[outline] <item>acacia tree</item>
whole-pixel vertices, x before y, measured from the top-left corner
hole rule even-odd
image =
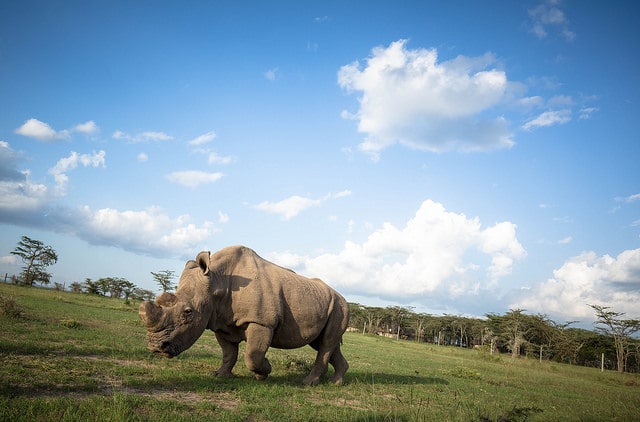
[[[56,263],[58,259],[56,251],[51,247],[38,240],[32,239],[26,236],[22,236],[21,240],[13,251],[9,252],[20,257],[25,265],[22,268],[22,280],[25,285],[30,286],[36,281],[45,284],[49,284],[52,275],[46,271],[46,268]]]
[[[175,277],[175,272],[170,270],[164,270],[157,272],[151,272],[154,279],[160,286],[163,292],[168,292],[174,289],[173,281],[174,275]]]
[[[589,305],[596,313],[597,321],[595,322],[596,330],[606,335],[613,337],[616,352],[617,362],[617,368],[618,372],[624,372],[625,368],[625,360],[631,344],[631,336],[640,330],[640,320],[628,319],[621,319],[624,313],[612,311],[610,307],[598,305]]]
[[[518,309],[511,310],[503,316],[494,314],[487,314],[489,326],[492,332],[500,339],[504,341],[507,348],[511,353],[512,358],[516,358],[520,356],[520,351],[521,347],[525,342],[525,337],[528,331],[526,318],[527,316],[523,314],[524,310]]]

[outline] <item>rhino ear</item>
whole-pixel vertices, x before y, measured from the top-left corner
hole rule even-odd
[[[196,258],[196,262],[203,272],[204,276],[205,275],[209,273],[210,251],[203,251],[198,254]]]
[[[184,269],[185,270],[193,269],[198,267],[198,265],[196,261],[194,260],[190,260],[186,262]]]

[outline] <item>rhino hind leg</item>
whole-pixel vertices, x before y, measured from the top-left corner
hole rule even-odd
[[[265,380],[271,372],[271,366],[268,360],[265,356],[272,340],[273,332],[271,329],[257,324],[249,324],[245,332],[246,337],[245,364],[248,369],[253,372],[256,380]]]
[[[336,384],[341,385],[343,382],[343,377],[349,367],[348,363],[342,354],[339,345],[333,352],[329,361],[334,368],[335,372],[333,376],[330,381]]]

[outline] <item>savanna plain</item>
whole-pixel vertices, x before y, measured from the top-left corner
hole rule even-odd
[[[233,378],[216,378],[211,374],[220,365],[222,353],[212,332],[205,332],[193,347],[174,359],[153,355],[146,349],[144,328],[139,320],[136,303],[126,303],[121,299],[0,283],[0,420],[5,421],[147,421],[213,420],[230,421],[563,421],[631,421],[640,418],[640,376],[523,358],[517,359],[484,351],[390,339],[356,333],[345,333],[343,351],[350,364],[344,385],[338,386],[325,382],[315,387],[303,387],[301,381],[312,366],[315,353],[310,347],[293,350],[270,349],[267,355],[274,370],[266,381],[255,381],[240,358]]]

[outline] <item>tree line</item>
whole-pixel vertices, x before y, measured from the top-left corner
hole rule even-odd
[[[535,359],[611,369],[629,372],[640,372],[640,340],[632,336],[640,330],[640,320],[625,319],[623,314],[600,305],[588,305],[594,310],[596,318],[596,331],[573,327],[574,322],[559,324],[543,314],[528,314],[522,309],[511,310],[504,314],[489,313],[483,318],[475,318],[458,315],[435,315],[414,312],[412,307],[391,306],[385,307],[372,307],[350,302],[350,330],[404,340],[478,349],[491,353],[508,353],[514,358],[525,356]]]
[[[58,261],[57,252],[51,247],[38,240],[32,239],[26,236],[22,236],[15,249],[9,253],[21,258],[23,264],[21,274],[13,275],[7,280],[8,274],[5,275],[5,281],[32,287],[36,282],[42,285],[50,285],[52,275],[47,269]],[[96,280],[88,278],[82,283],[75,281],[70,284],[68,289],[72,292],[92,294],[122,299],[127,303],[131,300],[151,300],[155,299],[155,293],[150,290],[140,288],[126,278],[116,277],[107,277]],[[150,272],[156,282],[163,291],[171,291],[175,287],[173,281],[175,273],[169,270],[164,270],[157,272]],[[66,284],[55,282],[53,288],[57,290],[66,290]]]
[[[392,306],[386,307],[370,307],[350,302],[350,330],[407,340],[453,346],[484,349],[491,353],[508,353],[514,358],[526,356],[547,360],[587,366],[599,366],[624,372],[640,372],[640,340],[632,336],[640,330],[640,320],[623,318],[625,314],[597,304],[588,305],[594,310],[596,319],[595,331],[571,327],[576,321],[559,324],[542,314],[531,315],[520,309],[511,310],[503,315],[489,313],[483,318],[473,318],[457,315],[436,316],[424,313],[415,313],[411,307]],[[21,257],[23,264],[21,276],[12,276],[11,282],[31,286],[36,282],[50,284],[51,275],[46,269],[57,262],[58,256],[54,249],[40,241],[23,236],[11,254]],[[108,277],[95,280],[87,278],[84,283],[72,282],[68,288],[73,291],[125,299],[127,303],[131,300],[153,300],[155,295],[152,291],[140,288],[127,279],[116,277]],[[169,269],[150,273],[163,292],[175,289],[173,281],[175,273]],[[55,289],[64,290],[65,286],[55,282]]]

